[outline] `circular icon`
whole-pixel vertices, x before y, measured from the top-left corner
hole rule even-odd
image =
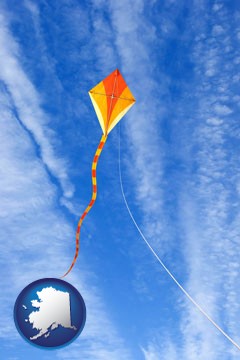
[[[81,295],[72,285],[65,281],[54,278],[46,278],[35,281],[24,288],[17,298],[14,309],[14,320],[18,331],[23,338],[33,345],[46,348],[54,348],[68,345],[79,336],[85,324],[86,316],[86,309],[84,301]]]

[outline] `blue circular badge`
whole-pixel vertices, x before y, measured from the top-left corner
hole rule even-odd
[[[24,288],[17,298],[14,309],[14,320],[18,331],[23,338],[33,345],[45,348],[55,348],[67,345],[76,339],[80,334],[85,324],[86,316],[86,309],[84,301],[81,295],[72,285],[65,281],[54,278],[45,278],[35,281]]]

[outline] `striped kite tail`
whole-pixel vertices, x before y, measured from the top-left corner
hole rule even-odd
[[[79,249],[80,241],[79,242],[80,236],[80,229],[84,219],[90,210],[93,206],[96,200],[97,196],[97,185],[96,170],[99,158],[103,148],[107,139],[107,135],[103,135],[101,139],[95,154],[92,164],[92,196],[91,200],[82,215],[78,223],[76,234],[76,243],[75,254],[71,265],[68,270],[62,277],[62,278],[66,276],[72,269],[75,264],[76,261],[79,253]]]

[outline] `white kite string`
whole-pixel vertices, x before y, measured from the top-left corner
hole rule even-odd
[[[186,296],[198,309],[228,340],[239,350],[240,350],[240,346],[218,325],[203,309],[190,295],[177,280],[171,272],[165,265],[153,249],[149,243],[140,229],[130,209],[125,195],[122,181],[121,164],[121,136],[120,123],[119,126],[119,162],[119,174],[121,190],[124,201],[129,214],[134,224],[142,238],[152,253],[164,269],[172,279],[175,283]]]

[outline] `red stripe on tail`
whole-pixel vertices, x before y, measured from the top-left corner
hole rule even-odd
[[[93,169],[93,166],[97,167],[97,164],[102,150],[107,139],[107,135],[103,135],[101,139],[97,149],[92,163],[92,197],[90,202],[83,213],[78,223],[76,234],[76,238],[75,253],[73,260],[68,270],[62,277],[62,278],[66,276],[72,269],[76,262],[79,252],[79,239],[80,229],[83,221],[86,216],[91,209],[94,204],[96,200],[97,190],[96,173],[96,169]],[[95,180],[96,186],[94,183],[93,185],[93,180]],[[99,150],[101,151],[96,155]]]

